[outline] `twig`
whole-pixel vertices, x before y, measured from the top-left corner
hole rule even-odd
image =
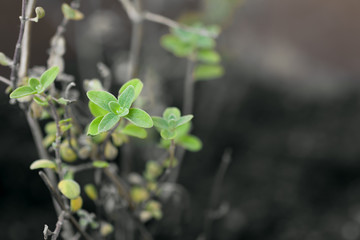
[[[60,233],[64,220],[65,215],[65,211],[62,211],[59,216],[58,219],[57,224],[56,222],[56,227],[53,233],[52,232],[52,236],[51,240],[56,240],[58,237]]]
[[[189,32],[195,33],[203,36],[215,38],[218,36],[204,29],[198,29],[181,24],[175,21],[158,14],[153,13],[146,11],[142,13],[142,17],[147,20],[153,22],[168,26],[168,27],[173,28],[179,28],[185,30]]]
[[[191,56],[187,61],[187,63],[186,74],[184,83],[183,102],[183,114],[190,114],[193,112],[194,86],[195,83],[193,74],[195,65],[195,61],[193,60],[194,56]]]
[[[11,72],[10,79],[12,88],[13,86],[17,87],[17,83],[18,71],[17,73],[18,67],[18,62],[20,58],[21,49],[22,45],[22,41],[24,33],[25,25],[26,19],[25,21],[26,13],[26,6],[27,0],[22,0],[22,13],[20,17],[21,24],[18,38],[15,49],[13,58],[13,62]]]
[[[55,147],[55,161],[57,165],[58,171],[58,172],[60,179],[63,179],[62,163],[61,161],[60,152],[61,136],[60,121],[58,113],[57,114],[56,108],[52,100],[48,100],[49,106],[52,113],[52,116],[55,122],[56,126],[56,130]]]
[[[4,77],[0,76],[0,81],[10,86],[11,86],[11,81]]]
[[[86,240],[92,240],[91,236],[82,229],[80,225],[74,217],[69,213],[61,199],[61,197],[55,189],[51,183],[47,176],[44,172],[40,171],[39,174],[42,179],[49,190],[51,194],[56,200],[59,205],[60,205],[61,209],[67,213],[68,213],[69,218],[72,223],[75,227],[83,236]]]
[[[202,240],[206,240],[210,238],[211,230],[211,226],[213,221],[213,217],[210,213],[216,209],[220,198],[221,189],[224,178],[227,170],[231,162],[231,149],[226,149],[223,155],[220,165],[216,174],[213,186],[211,193],[209,204],[209,208],[205,217],[204,224],[204,232],[200,238]]]
[[[20,79],[24,78],[27,74],[29,64],[30,50],[31,29],[32,21],[26,21],[25,25],[24,34],[22,42],[22,46],[20,60],[20,64],[18,74],[18,78]],[[28,0],[27,6],[26,9],[26,19],[30,18],[34,10],[36,4],[36,0]]]

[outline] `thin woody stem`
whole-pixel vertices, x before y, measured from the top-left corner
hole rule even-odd
[[[26,19],[25,21],[26,13],[26,8],[27,0],[22,0],[22,13],[20,17],[21,24],[18,38],[15,49],[13,58],[13,62],[10,76],[11,86],[13,87],[17,87],[18,69],[18,63],[20,59],[21,50],[22,46],[22,41],[24,34],[25,25]]]

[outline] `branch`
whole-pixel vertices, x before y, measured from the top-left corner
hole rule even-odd
[[[13,62],[11,72],[10,79],[12,88],[13,86],[17,87],[17,83],[18,71],[17,73],[18,67],[18,63],[20,59],[21,48],[22,46],[22,41],[24,33],[25,25],[26,19],[25,21],[26,13],[26,6],[27,0],[22,0],[22,13],[20,17],[21,22],[19,34],[15,49],[13,58]]]
[[[82,229],[80,225],[74,217],[69,213],[61,199],[61,197],[55,189],[51,183],[47,176],[44,172],[40,171],[39,174],[42,179],[49,190],[51,194],[55,199],[61,208],[61,209],[67,213],[68,213],[69,217],[70,220],[77,230],[83,235],[84,239],[88,240],[92,240],[91,236]]]
[[[10,86],[11,86],[11,81],[4,77],[0,76],[0,81]]]

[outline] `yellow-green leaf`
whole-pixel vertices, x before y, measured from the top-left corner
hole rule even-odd
[[[72,212],[75,212],[82,208],[83,202],[82,198],[80,197],[82,196],[80,196],[76,198],[71,200],[70,203],[70,207]]]
[[[82,13],[79,11],[70,7],[68,4],[64,3],[63,3],[61,8],[63,13],[64,17],[69,20],[73,20],[77,21],[78,20],[82,20],[84,17],[83,13]]]
[[[35,161],[30,165],[30,169],[32,170],[36,169],[45,168],[56,169],[56,165],[53,161],[45,159],[40,159]]]
[[[69,199],[76,199],[80,194],[80,187],[78,183],[73,180],[67,179],[59,182],[58,187],[58,188],[63,195]]]
[[[96,199],[97,201],[98,196],[96,188],[93,184],[87,184],[84,186],[84,190],[86,194],[90,199],[95,201]]]

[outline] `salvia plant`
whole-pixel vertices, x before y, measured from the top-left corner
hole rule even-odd
[[[195,152],[202,149],[202,141],[191,133],[193,115],[188,113],[184,116],[177,107],[169,107],[163,110],[162,116],[151,116],[152,112],[134,106],[142,105],[135,102],[140,96],[144,85],[141,80],[133,76],[114,94],[105,89],[99,80],[84,81],[84,88],[88,101],[88,108],[93,117],[88,118],[84,126],[78,120],[76,111],[70,106],[77,101],[68,94],[75,85],[73,81],[55,86],[54,82],[69,77],[64,72],[62,48],[64,44],[63,32],[70,21],[78,21],[85,17],[79,9],[79,1],[74,0],[70,5],[64,3],[61,8],[64,18],[60,29],[51,40],[48,68],[35,67],[24,72],[20,55],[29,54],[25,44],[20,51],[17,43],[13,60],[0,52],[0,65],[12,68],[10,79],[0,76],[0,80],[9,86],[7,90],[13,102],[17,101],[19,105],[26,113],[40,157],[30,165],[30,170],[40,170],[39,174],[52,195],[59,222],[52,231],[46,224],[43,231],[44,239],[57,239],[61,234],[64,239],[120,239],[124,232],[139,232],[143,239],[152,239],[152,233],[143,225],[152,219],[158,220],[167,216],[163,211],[162,186],[167,183],[173,169],[180,166],[182,157],[176,155],[176,149],[183,149]],[[218,27],[204,25],[199,23],[189,26],[176,23],[171,25],[170,34],[163,36],[161,40],[162,46],[177,56],[186,58],[197,63],[192,73],[193,80],[210,79],[218,77],[224,73],[220,63],[220,56],[215,49],[216,43],[215,39],[220,31]],[[163,155],[157,159],[145,159],[144,172],[121,174],[120,168],[114,160],[119,156],[119,150],[129,142],[131,138],[146,139],[150,142],[159,139],[157,146],[163,149]],[[169,20],[162,22],[155,18],[156,14],[147,13],[143,15],[132,2],[122,1],[130,19],[135,24],[147,20],[166,25]],[[18,42],[22,45],[24,30],[28,21],[37,22],[45,16],[44,8],[36,7],[33,11],[36,17],[21,16],[21,27]],[[95,174],[92,180],[79,179],[78,172],[91,171]],[[84,208],[83,203],[86,199],[93,202],[97,210],[93,212]],[[133,223],[133,227],[125,227],[119,223],[119,218]],[[34,6],[23,1],[23,11],[30,9]],[[158,137],[149,129],[154,128],[158,131]]]

